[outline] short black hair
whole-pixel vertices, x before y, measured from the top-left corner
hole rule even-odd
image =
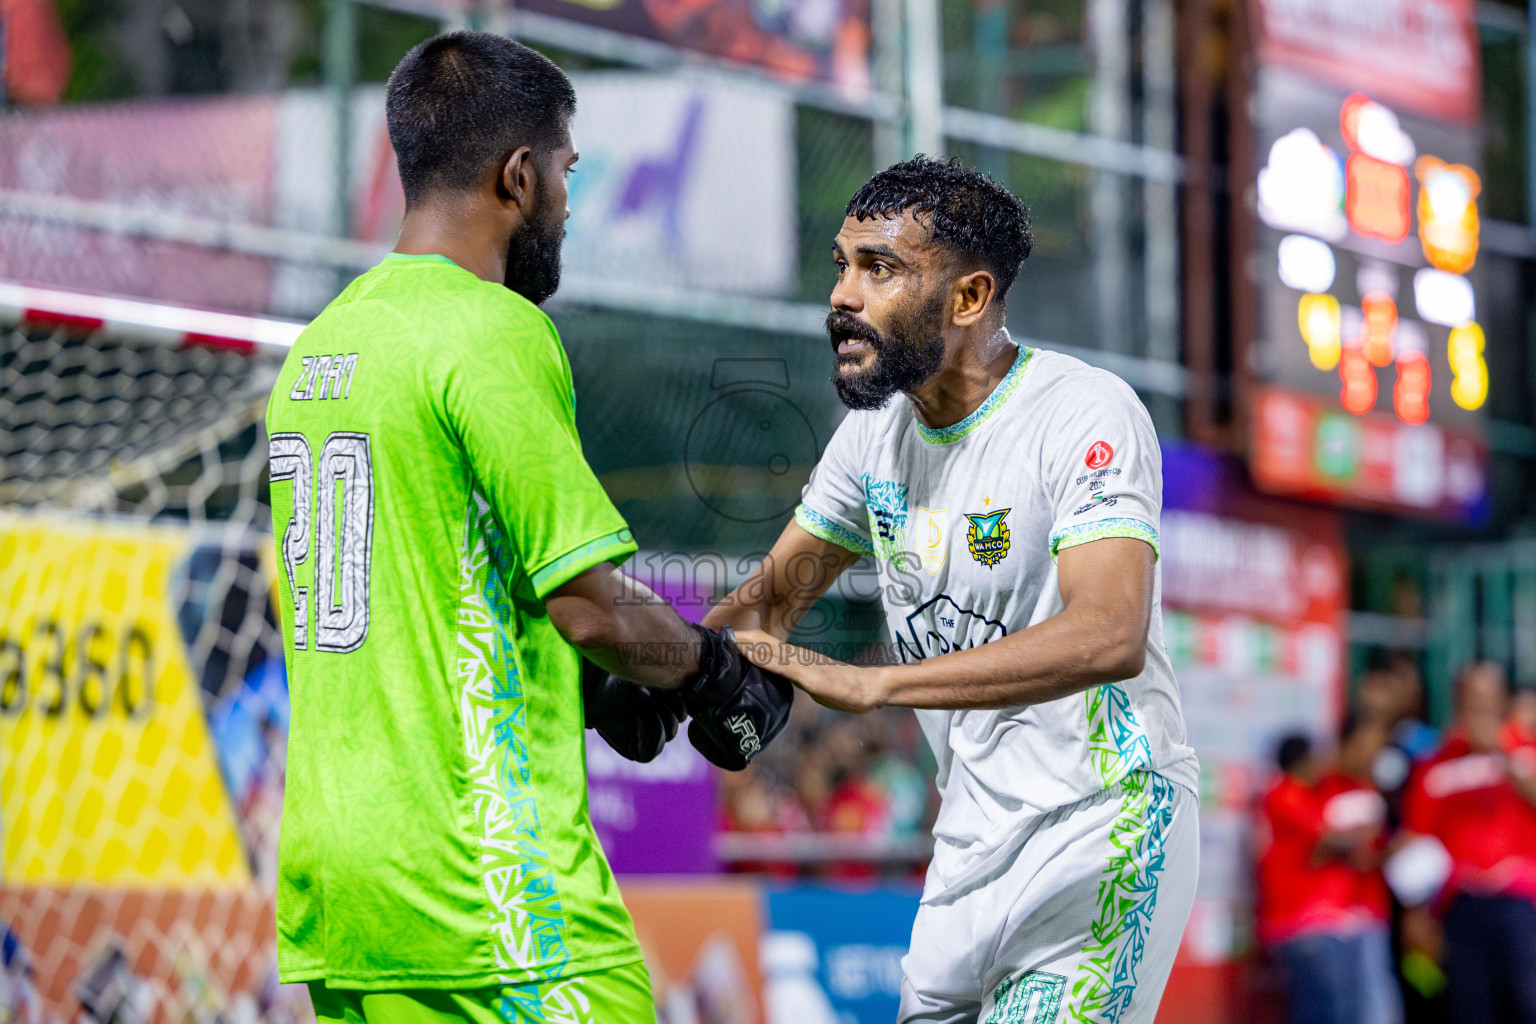
[[[407,203],[414,203],[432,191],[468,191],[524,144],[541,157],[564,142],[576,107],[575,91],[565,73],[547,57],[514,40],[488,33],[460,31],[437,36],[413,47],[391,73],[386,94],[386,121]]]
[[[978,262],[996,278],[1000,306],[1034,244],[1027,206],[1016,196],[986,175],[962,164],[958,159],[940,160],[920,155],[876,173],[856,192],[846,207],[846,215],[860,219],[896,217],[910,211],[915,217],[927,219],[930,238],[963,260]]]
[[[1311,754],[1312,745],[1310,740],[1307,736],[1297,733],[1293,733],[1283,737],[1278,744],[1276,754],[1276,761],[1282,772],[1289,773],[1297,765]]]

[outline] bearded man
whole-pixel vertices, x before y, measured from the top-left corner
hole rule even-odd
[[[833,435],[793,518],[755,574],[704,620],[735,627],[748,657],[787,676],[824,706],[859,713],[890,705],[914,708],[937,761],[941,804],[934,830],[935,848],[904,968],[900,1024],[997,1024],[1007,1021],[1151,1024],[1192,906],[1198,859],[1197,761],[1186,741],[1178,690],[1161,636],[1157,558],[1162,479],[1158,442],[1147,412],[1124,381],[1069,356],[1015,345],[1006,328],[1005,298],[1033,244],[1027,210],[1007,189],[960,163],[918,158],[880,171],[854,194],[831,252],[838,274],[827,322],[839,395],[851,411]],[[877,562],[894,664],[845,665],[783,643],[801,617],[860,555]]]

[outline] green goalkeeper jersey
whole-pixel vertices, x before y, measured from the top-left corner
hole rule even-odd
[[[550,592],[596,563],[622,561],[636,550],[630,532],[584,460],[574,422],[574,398],[568,362],[553,325],[539,309],[501,285],[483,281],[442,257],[393,255],[352,283],[299,337],[273,389],[267,420],[281,611],[292,703],[277,896],[278,965],[283,982],[323,979],[330,988],[457,988],[529,984],[615,967],[641,958],[632,925],[589,819],[578,654],[556,631],[543,603]]]

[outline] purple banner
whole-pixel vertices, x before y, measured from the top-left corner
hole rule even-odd
[[[632,763],[612,750],[592,729],[586,732],[590,816],[614,871],[620,874],[675,874],[712,873],[718,869],[712,850],[718,815],[714,768],[688,742],[685,727],[656,760],[647,764]],[[623,569],[675,609],[685,620],[698,622],[708,610],[712,597],[687,579],[668,580],[657,575],[648,564],[632,561]]]
[[[608,747],[595,731],[586,732],[590,807],[593,823],[614,871],[621,874],[709,873],[716,869],[712,851],[716,814],[714,770],[683,736],[668,744],[662,755],[648,765],[628,761]]]

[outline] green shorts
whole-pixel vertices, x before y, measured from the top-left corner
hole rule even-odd
[[[648,973],[643,963],[639,962],[568,979],[494,988],[459,990],[368,991],[328,989],[321,980],[308,983],[318,1024],[565,1024],[656,1024],[655,1011]]]

